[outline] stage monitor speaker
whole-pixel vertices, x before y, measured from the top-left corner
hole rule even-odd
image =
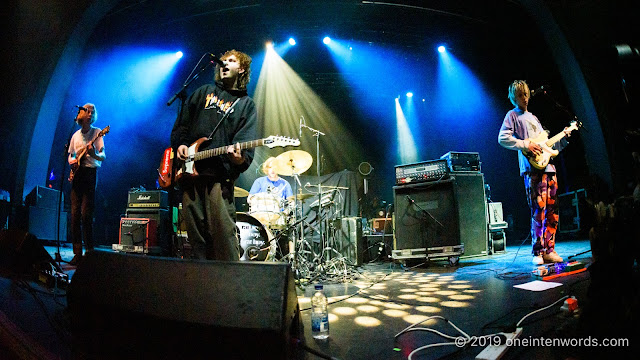
[[[51,271],[53,266],[57,271],[61,271],[50,255],[44,248],[41,242],[32,234],[23,231],[13,230],[0,230],[0,269],[12,275],[34,274],[41,270]]]
[[[394,187],[394,202],[395,210],[394,231],[394,250],[429,248],[460,245],[460,238],[458,216],[454,194],[452,181],[446,180],[442,181],[398,186]]]
[[[57,240],[59,235],[60,241],[65,242],[67,241],[67,229],[68,219],[67,212],[62,212],[58,213],[55,208],[44,208],[37,206],[31,206],[29,209],[29,232],[36,236],[39,240]],[[60,216],[59,227],[55,227],[58,221],[58,216]]]
[[[156,226],[155,233],[157,237],[157,247],[162,250],[160,252],[166,255],[170,253],[171,247],[170,249],[172,230],[172,213],[169,213],[169,209],[139,208],[127,208],[126,213],[126,218],[147,218],[155,221]]]
[[[452,175],[459,220],[460,239],[464,247],[464,256],[488,255],[488,220],[484,181],[484,177],[482,173],[456,173]]]
[[[364,243],[363,234],[363,219],[360,217],[344,217],[344,218],[336,220],[333,224],[335,231],[334,244],[328,244],[333,245],[334,249],[347,259],[354,265],[360,266],[363,262],[363,247]]]
[[[268,359],[281,359],[296,358],[294,344],[304,340],[299,308],[290,263],[234,262],[186,260],[96,250],[87,254],[76,270],[68,291],[68,307],[75,344],[88,358],[149,358]]]

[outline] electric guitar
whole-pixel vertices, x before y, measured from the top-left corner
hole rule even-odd
[[[71,183],[73,181],[76,171],[79,169],[82,158],[87,154],[87,146],[93,146],[93,144],[96,140],[110,132],[110,125],[108,125],[97,134],[95,138],[88,142],[86,146],[76,153],[76,162],[71,165],[70,173],[68,179]]]
[[[183,161],[177,159],[175,168],[172,164],[175,156],[172,148],[165,149],[160,166],[158,170],[159,175],[158,182],[163,189],[167,189],[171,187],[173,182],[179,182],[183,179],[199,175],[196,166],[198,161],[225,154],[229,145],[207,150],[199,151],[200,146],[209,139],[203,136],[188,147],[187,158]],[[278,146],[282,147],[289,146],[299,146],[301,142],[297,139],[293,139],[288,137],[272,135],[266,138],[245,142],[239,144],[241,150],[263,146],[271,148]]]
[[[567,136],[564,129],[563,131],[549,139],[546,130],[533,138],[529,138],[528,140],[539,145],[542,149],[542,154],[536,155],[527,150],[522,152],[533,167],[541,170],[546,168],[551,159],[558,155],[559,151],[552,148],[552,146],[566,136]],[[580,122],[573,120],[567,128],[572,131],[577,129],[582,125]]]

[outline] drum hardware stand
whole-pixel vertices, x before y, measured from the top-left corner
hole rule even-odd
[[[322,205],[321,203],[322,197],[322,182],[321,175],[320,152],[320,146],[319,142],[320,136],[324,136],[326,134],[316,129],[310,127],[306,125],[306,121],[304,122],[301,121],[300,128],[306,128],[313,132],[313,135],[316,139],[316,162],[318,181],[318,197],[319,201],[318,208],[318,214],[321,218]],[[319,225],[320,232],[319,230],[320,236],[321,246],[323,250],[320,255],[320,260],[321,264],[324,250],[324,236],[322,222]],[[304,120],[303,116],[300,120]]]

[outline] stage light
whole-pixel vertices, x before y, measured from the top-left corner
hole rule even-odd
[[[327,45],[331,42],[331,38],[327,36],[323,38],[323,43]]]
[[[296,45],[296,41],[295,39],[291,37],[288,41],[291,46]]]
[[[425,99],[423,97],[422,102],[425,102]]]
[[[179,59],[183,57],[183,52],[181,51],[177,51],[175,54],[175,56]]]
[[[277,44],[273,50],[267,50],[261,67],[253,97],[262,119],[280,119],[276,121],[265,121],[260,131],[265,134],[283,134],[299,136],[311,136],[312,132],[307,129],[303,129],[302,135],[299,135],[299,124],[302,117],[307,126],[322,131],[331,129],[332,133],[331,139],[336,143],[343,144],[339,149],[320,144],[321,154],[329,164],[347,163],[349,167],[355,168],[363,157],[362,150],[352,134],[345,127],[335,114],[313,90],[284,60],[278,50],[282,45],[292,48],[286,40],[283,44]],[[256,149],[254,164],[258,164],[269,156],[269,152]],[[316,153],[315,142],[302,143],[299,150],[304,150],[312,154]],[[252,168],[246,172],[251,173],[257,166],[252,164]],[[349,158],[345,160],[345,154],[350,154]]]
[[[443,53],[447,50],[446,49],[445,46],[441,46],[443,45],[437,47],[438,51],[438,52]]]
[[[413,97],[413,93],[411,92],[407,92],[406,95],[408,98],[412,98]]]
[[[266,49],[273,49],[274,46],[272,42],[270,41],[266,42],[265,45]]]

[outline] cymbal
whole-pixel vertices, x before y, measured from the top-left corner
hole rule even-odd
[[[234,197],[245,197],[249,195],[249,192],[246,190],[236,186],[234,188]]]
[[[288,197],[287,198],[288,201],[299,200],[304,200],[313,196],[315,195],[313,194],[305,194],[307,193],[303,194],[292,195]]]
[[[313,162],[312,156],[307,152],[303,150],[290,150],[277,156],[273,166],[276,172],[281,175],[291,176],[295,174],[302,174],[310,168]]]

